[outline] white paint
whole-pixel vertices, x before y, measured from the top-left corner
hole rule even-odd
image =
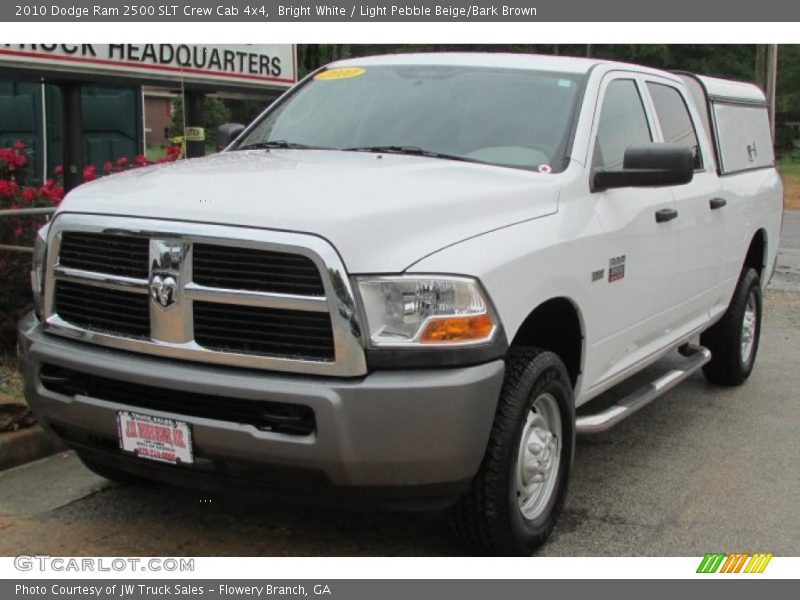
[[[489,292],[510,340],[533,309],[551,298],[567,298],[579,311],[584,332],[582,376],[576,389],[578,405],[647,364],[710,324],[729,302],[749,244],[756,231],[763,229],[768,237],[766,281],[775,256],[782,205],[782,187],[774,168],[719,179],[709,159],[688,186],[619,189],[596,193],[590,192],[591,158],[605,87],[616,78],[636,80],[655,142],[663,140],[646,83],[652,80],[675,87],[686,98],[704,155],[712,156],[708,138],[681,79],[671,74],[631,65],[564,58],[461,54],[361,59],[339,63],[364,65],[391,62],[470,64],[584,72],[594,65],[585,89],[569,166],[563,172],[549,174],[428,158],[332,151],[287,150],[235,152],[117,175],[79,188],[66,199],[60,210],[210,222],[311,233],[324,237],[337,248],[350,274],[413,272],[469,275],[479,278]],[[626,255],[625,278],[608,282],[609,259]],[[655,210],[677,208],[680,217],[667,223],[655,223]],[[707,202],[715,196],[727,199],[727,207],[711,212]],[[606,277],[593,283],[591,273],[605,268]]]

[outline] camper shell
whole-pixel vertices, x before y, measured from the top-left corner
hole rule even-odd
[[[772,167],[775,161],[770,120],[766,98],[761,89],[752,84],[687,73],[679,73],[691,95],[698,110],[714,154],[718,174],[723,176],[753,169]]]

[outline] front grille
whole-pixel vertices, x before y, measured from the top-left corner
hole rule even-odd
[[[138,338],[146,338],[150,337],[149,300],[147,295],[76,283],[62,280],[56,281],[54,295],[54,310],[63,320],[76,326],[94,331]]]
[[[40,375],[43,386],[50,391],[68,396],[81,395],[138,408],[156,410],[180,415],[206,418],[220,421],[252,425],[262,430],[293,435],[311,435],[315,430],[315,418],[313,410],[309,406],[267,401],[251,400],[210,395],[114,380],[43,363]]]
[[[196,283],[210,287],[312,296],[324,296],[324,289],[319,270],[312,260],[303,255],[274,252],[247,248],[223,246],[207,244],[195,244],[193,250],[193,278]]]
[[[314,235],[253,228],[152,219],[64,213],[54,220],[49,230],[49,261],[44,284],[44,327],[49,333],[125,351],[203,363],[310,375],[356,377],[367,374],[361,330],[345,266],[331,244]]]
[[[65,232],[62,236],[59,259],[60,266],[95,272],[144,279],[148,277],[149,242],[147,238],[108,234],[73,232]]]
[[[333,333],[329,314],[323,313],[223,304],[194,301],[194,317],[195,341],[206,348],[221,351],[323,361],[332,361],[334,357]]]

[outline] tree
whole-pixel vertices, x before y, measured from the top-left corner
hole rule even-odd
[[[204,100],[204,121],[203,126],[206,131],[207,142],[213,142],[216,130],[219,125],[230,121],[231,114],[229,109],[221,99],[207,95]],[[183,102],[182,97],[178,96],[173,102],[170,130],[169,133],[171,137],[183,135],[184,120],[183,109]]]

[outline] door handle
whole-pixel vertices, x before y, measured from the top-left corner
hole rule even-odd
[[[709,200],[709,206],[711,210],[715,210],[724,207],[727,203],[726,199],[722,198],[713,198]]]
[[[656,211],[655,215],[657,223],[667,222],[678,217],[678,210],[670,208],[660,209],[661,210]]]

